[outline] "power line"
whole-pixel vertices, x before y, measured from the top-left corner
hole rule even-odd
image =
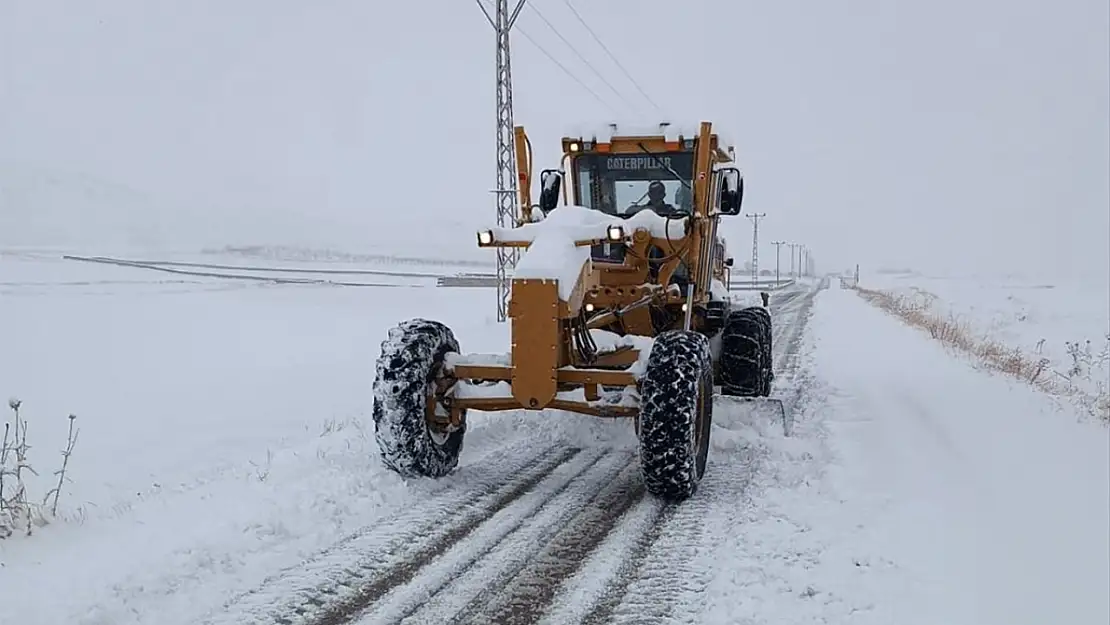
[[[637,107],[615,88],[577,48],[550,22],[536,6],[534,3],[527,5],[571,50],[594,74],[600,80],[619,98],[635,110]]]
[[[563,1],[582,25],[589,33],[598,44],[621,70],[628,79],[655,109],[662,112],[662,109],[646,92],[602,41],[599,37],[582,17],[570,2],[570,0],[563,0]]]
[[[523,28],[519,27],[514,28],[518,32],[561,70],[583,88],[587,92],[613,113],[617,115],[617,111],[613,107],[560,62],[550,53],[531,37],[527,33]],[[486,8],[481,0],[477,0],[484,12]],[[489,15],[487,11],[487,19]]]
[[[541,46],[522,29],[518,26],[517,31],[566,74],[576,82],[599,102],[616,115],[617,111],[593,90]]]

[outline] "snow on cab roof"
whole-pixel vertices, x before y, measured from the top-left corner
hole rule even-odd
[[[676,124],[664,121],[649,122],[641,121],[634,122],[600,122],[574,125],[563,136],[574,138],[591,139],[602,142],[610,142],[613,137],[628,136],[664,136],[667,141],[676,141],[680,136],[684,138],[696,138],[699,131],[699,123]],[[718,126],[714,124],[711,131],[718,136],[719,143],[722,147],[735,145],[731,138]]]

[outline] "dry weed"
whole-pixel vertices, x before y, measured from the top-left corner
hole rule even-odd
[[[917,292],[913,295],[857,287],[856,292],[871,304],[901,319],[909,325],[925,330],[933,338],[951,348],[970,356],[982,366],[1018,378],[1051,395],[1068,398],[1092,415],[1110,424],[1110,385],[1097,378],[1110,360],[1110,337],[1108,337],[1108,347],[1098,354],[1092,353],[1089,340],[1083,349],[1077,344],[1068,344],[1068,352],[1074,362],[1065,374],[1049,369],[1049,359],[1024,353],[1019,349],[1009,347],[989,337],[977,335],[970,324],[952,314],[942,315],[933,309],[935,298],[931,293]],[[1085,380],[1094,388],[1093,392],[1079,384],[1079,380]]]

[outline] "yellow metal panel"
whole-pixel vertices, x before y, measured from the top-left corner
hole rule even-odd
[[[513,396],[524,408],[539,409],[545,407],[555,398],[557,387],[556,372],[561,363],[561,329],[559,317],[559,300],[556,280],[530,279],[513,279],[512,284],[510,314],[512,321],[512,386]]]

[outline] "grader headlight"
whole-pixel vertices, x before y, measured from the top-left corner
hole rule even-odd
[[[477,234],[478,244],[481,247],[489,246],[493,244],[494,239],[494,235],[492,230],[487,230],[483,231],[479,231]]]
[[[607,237],[609,241],[614,242],[622,241],[625,237],[625,232],[623,227],[619,225],[609,225],[607,231]]]

